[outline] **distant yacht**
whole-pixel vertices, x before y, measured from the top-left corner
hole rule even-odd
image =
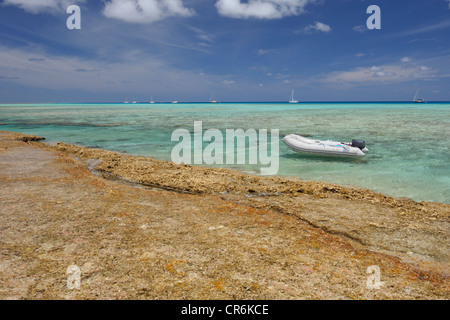
[[[212,103],[218,103],[218,101],[214,99],[213,100],[213,95],[212,95],[209,102]]]
[[[155,100],[154,102],[153,97],[151,97],[150,102],[151,104],[155,103]]]
[[[416,103],[423,103],[426,101],[422,100],[424,99],[418,98],[418,94],[419,90],[417,90],[415,96],[414,95],[414,100],[412,100]]]
[[[294,100],[294,89],[292,89],[291,97],[290,98],[289,103],[298,103],[298,101],[296,100]]]
[[[178,101],[176,100],[174,100],[170,103],[178,103]]]

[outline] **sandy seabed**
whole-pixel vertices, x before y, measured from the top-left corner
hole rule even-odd
[[[276,177],[254,176],[231,170],[174,164],[149,158],[65,144],[49,145],[38,141],[38,137],[2,131],[0,138],[0,299],[327,299],[446,299],[450,298],[449,257],[450,206],[442,203],[416,202],[409,199],[398,199],[364,189],[352,188],[326,183]],[[69,289],[67,268],[72,265],[79,266],[81,275],[79,289]],[[379,266],[381,286],[376,290],[367,286],[368,266]]]

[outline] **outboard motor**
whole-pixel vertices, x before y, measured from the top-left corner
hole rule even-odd
[[[351,146],[353,147],[360,148],[358,149],[363,150],[365,147],[365,142],[364,140],[354,139],[353,141],[352,139],[352,143]]]

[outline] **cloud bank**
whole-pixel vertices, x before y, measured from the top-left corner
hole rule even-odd
[[[182,0],[104,0],[104,7],[102,11],[105,17],[121,20],[132,23],[149,23],[167,18],[173,16],[189,17],[195,14],[193,9],[185,7]],[[318,0],[217,0],[216,5],[219,15],[230,18],[245,19],[279,19],[285,17],[298,15],[305,12],[305,7],[309,4],[314,3]],[[59,12],[66,9],[70,5],[86,2],[86,0],[4,0],[2,4],[9,5],[15,5],[30,13],[53,12]]]
[[[373,83],[377,82],[390,83],[405,82],[420,79],[429,81],[436,78],[436,71],[429,67],[423,65],[409,64],[405,66],[403,65],[390,64],[386,65],[367,67],[362,67],[347,71],[332,72],[326,76],[323,82],[328,83],[343,84]],[[404,58],[400,61],[404,64],[411,61]]]
[[[187,8],[185,8],[181,0],[112,0],[106,2],[102,13],[107,17],[133,23],[148,23],[160,20],[172,16],[176,16],[189,17],[194,15],[194,10]]]
[[[249,0],[245,3],[240,0],[218,0],[216,3],[216,7],[220,15],[231,18],[250,19],[250,18],[263,19],[279,19],[288,16],[298,15],[304,12],[305,6],[316,1],[314,0]]]
[[[85,0],[4,0],[3,3],[5,5],[13,5],[17,6],[26,11],[34,14],[44,12],[49,12],[53,13],[59,11],[65,12],[68,6],[76,4],[85,2]]]

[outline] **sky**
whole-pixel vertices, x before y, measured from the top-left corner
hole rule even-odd
[[[295,99],[301,101],[411,101],[418,89],[420,97],[428,101],[450,101],[450,0],[185,0],[0,0],[0,103],[32,103],[150,101],[208,101],[212,98],[219,101],[287,101],[295,88]],[[73,14],[66,9],[71,5],[79,5],[81,29],[69,29],[66,22]],[[366,10],[373,4],[380,8],[380,29],[368,29],[373,11]]]

